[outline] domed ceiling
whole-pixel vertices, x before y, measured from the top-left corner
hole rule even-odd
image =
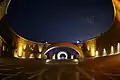
[[[113,18],[113,12],[112,1],[110,0],[32,0],[34,1],[26,0],[12,0],[8,10],[8,14],[6,18],[14,31],[21,36],[30,40],[37,41],[42,42],[40,41],[55,42],[67,41],[70,42],[75,42],[78,40],[82,41],[99,35],[101,33],[107,30],[112,22]]]

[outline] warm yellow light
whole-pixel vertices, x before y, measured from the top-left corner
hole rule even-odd
[[[22,46],[19,46],[18,51],[18,56],[20,56],[21,58],[22,54]]]
[[[17,53],[14,53],[14,57],[18,58],[18,57]]]
[[[114,48],[115,47],[111,46],[111,51],[110,55],[113,55],[114,53]]]
[[[90,50],[90,48],[91,47],[87,46],[87,49]]]
[[[39,45],[39,52],[43,51],[42,50],[42,46]]]
[[[47,63],[48,63],[52,60],[47,59],[46,62]]]
[[[120,1],[118,0],[112,0],[114,9],[114,18],[115,16],[114,20],[116,18],[119,22],[120,20]]]
[[[23,48],[25,51],[26,47],[26,44],[24,44]]]
[[[97,50],[96,53],[95,57],[99,57],[99,52]]]
[[[22,57],[23,58],[25,58],[25,52],[23,52]]]
[[[103,50],[103,56],[106,56],[107,54],[105,47]]]
[[[20,58],[25,59],[25,57],[23,56]]]
[[[5,46],[3,44],[3,51],[5,51]]]
[[[52,59],[55,59],[55,53],[52,57]]]
[[[21,37],[18,41],[18,44],[17,53],[19,57],[22,57],[23,49],[23,43],[24,41]]]
[[[29,58],[31,59],[34,58],[34,55],[32,54],[31,53]]]
[[[38,58],[41,59],[41,54],[40,55],[39,53]]]
[[[117,46],[117,53],[120,53],[120,43],[118,43]]]
[[[112,0],[113,4],[114,12],[114,17],[116,17],[116,11],[114,1]]]
[[[91,39],[86,41],[87,49],[88,49],[90,53],[89,52],[90,56],[91,56],[95,57],[96,53],[96,38]]]
[[[95,53],[95,49],[94,46],[91,50],[91,56],[95,56],[96,54]]]
[[[14,52],[14,57],[18,58],[17,49],[15,49]]]
[[[78,59],[74,59],[73,62],[78,63]]]

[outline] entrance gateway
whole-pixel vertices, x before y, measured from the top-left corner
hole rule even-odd
[[[46,50],[44,50],[43,55],[47,57],[47,59],[53,59],[57,60],[64,59],[64,60],[69,59],[74,59],[83,58],[84,57],[83,54],[81,47],[71,43],[63,42],[65,43],[58,43],[51,45],[46,48]]]
[[[63,59],[68,59],[68,55],[65,51],[61,51],[57,54],[57,58],[58,60]]]

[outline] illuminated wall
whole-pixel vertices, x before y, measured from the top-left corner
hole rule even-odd
[[[12,0],[3,0],[0,4],[0,21],[2,17],[6,14],[7,14],[7,10],[9,5],[11,1]]]
[[[0,35],[0,56],[4,55],[6,53],[7,49],[6,44],[5,46],[6,43],[2,37]]]
[[[56,43],[52,44],[46,43],[39,43],[28,40],[20,36],[13,32],[15,34],[14,38],[13,45],[15,48],[13,49],[14,57],[19,58],[28,59],[37,57],[35,58],[42,58],[42,55],[44,58],[44,54],[50,49],[54,47],[58,48],[61,47],[65,47],[65,46],[69,48],[71,48],[75,50],[79,53],[81,57],[83,57],[83,53],[81,49],[81,46],[80,46],[70,43],[65,42],[61,43]],[[34,46],[37,45],[36,47]]]
[[[82,51],[81,46],[79,46],[75,44],[67,42],[60,42],[62,43],[58,43],[52,44],[45,49],[42,53],[45,55],[47,53],[51,50],[55,49],[56,48],[60,48],[65,47],[70,48],[76,51],[81,57],[82,59],[84,56],[84,55]]]
[[[44,54],[51,49],[55,47],[56,48],[61,47],[59,46],[64,47],[70,47],[71,45],[71,48],[75,49],[80,53],[81,53],[83,57],[86,53],[83,53],[83,50],[81,48],[83,45],[85,43],[85,45],[88,51],[89,51],[89,55],[92,56],[98,56],[99,54],[99,53],[103,55],[101,56],[106,56],[109,49],[109,54],[114,54],[115,50],[114,50],[116,47],[116,52],[119,53],[120,53],[120,36],[117,34],[120,34],[119,28],[120,26],[117,22],[113,21],[115,23],[111,25],[113,26],[109,29],[109,30],[105,32],[105,34],[98,36],[100,37],[90,39],[85,41],[86,42],[81,43],[79,43],[79,41],[73,45],[73,43],[57,43],[53,44],[43,43],[34,42],[26,39],[18,35],[13,31],[12,31],[14,35],[13,36],[13,42],[12,46],[14,46],[13,52],[14,56],[15,57],[20,58],[24,58],[24,59],[28,58],[32,58],[36,57],[41,58],[43,54]],[[7,15],[7,9],[9,4],[11,0],[3,0],[3,1],[0,6],[0,20],[6,13]],[[120,0],[118,3],[118,0],[111,0],[113,1],[114,11],[114,18],[115,18],[120,21],[120,12],[117,10],[120,10]],[[0,38],[0,47],[1,49],[1,45],[2,41]],[[117,43],[117,47],[113,45],[115,44]],[[110,45],[110,49],[108,48]],[[37,45],[36,47],[34,46]],[[96,49],[97,47],[97,51]],[[114,38],[111,38],[112,37]]]
[[[15,33],[13,34],[15,34],[14,38],[13,45],[15,48],[13,49],[14,57],[19,58],[27,59],[32,58],[36,58],[34,57],[38,58],[41,58],[41,55],[44,45],[43,43],[39,43],[28,40],[20,36]],[[48,46],[47,44],[46,46]]]
[[[114,9],[114,16],[119,22],[120,20],[120,0],[112,0],[113,5]]]
[[[85,43],[89,52],[90,56],[95,56],[96,54],[96,38],[95,38],[85,41]]]

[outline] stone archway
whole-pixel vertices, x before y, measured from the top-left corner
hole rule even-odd
[[[74,50],[79,54],[81,58],[85,58],[84,57],[81,47],[76,45],[72,43],[64,42],[60,43],[58,43],[52,44],[45,49],[42,53],[43,55],[47,54],[50,50],[56,49],[54,48],[66,47],[70,48]]]

